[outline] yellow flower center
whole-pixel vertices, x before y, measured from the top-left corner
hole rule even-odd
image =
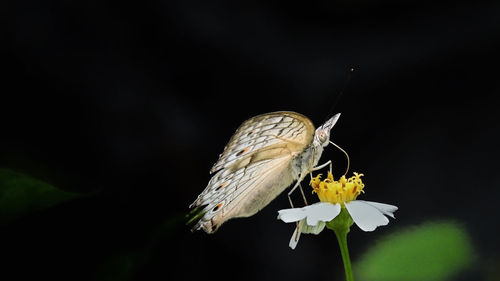
[[[354,172],[354,176],[347,179],[343,176],[337,181],[333,180],[333,176],[329,171],[327,177],[327,178],[321,181],[321,174],[319,174],[315,177],[311,179],[310,184],[313,189],[313,193],[317,194],[321,202],[339,203],[341,204],[355,200],[360,193],[364,193],[363,188],[364,188],[364,184],[361,179],[362,174]]]

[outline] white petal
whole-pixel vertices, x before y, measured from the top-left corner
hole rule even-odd
[[[301,231],[302,233],[313,234],[317,235],[318,234],[325,228],[326,224],[327,223],[319,221],[317,225],[313,226],[308,226],[310,225],[305,224],[302,226]]]
[[[306,219],[307,225],[312,226],[316,226],[320,222],[329,222],[339,214],[341,210],[340,204],[333,204],[324,202],[320,202],[303,208],[307,208],[306,213]]]
[[[305,218],[307,219],[307,224],[311,226],[317,225],[319,221],[327,222],[332,220],[334,218],[340,213],[341,207],[339,204],[333,204],[324,202],[321,202],[300,208],[292,208],[280,210],[278,212],[278,218],[287,223],[299,221]]]
[[[325,222],[320,222],[316,225],[314,226],[310,226],[306,224],[305,220],[301,220],[296,228],[290,240],[289,245],[290,249],[295,249],[296,246],[300,237],[301,233],[313,234],[317,235],[318,234],[325,228],[326,224]]]
[[[361,201],[369,204],[376,208],[384,214],[394,218],[394,214],[393,214],[398,208],[397,206],[381,203],[369,201],[359,200],[355,200],[357,201]]]
[[[345,204],[346,207],[353,220],[358,226],[358,227],[364,231],[371,231],[375,230],[378,226],[387,225],[389,221],[387,217],[383,216],[385,215],[375,207],[363,201],[357,200]]]
[[[306,217],[306,213],[304,208],[292,208],[288,209],[278,210],[278,218],[287,223],[299,221],[305,218]]]

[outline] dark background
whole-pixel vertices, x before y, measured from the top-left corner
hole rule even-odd
[[[455,219],[471,234],[480,265],[458,276],[456,280],[487,280],[492,266],[499,263],[499,223],[498,198],[500,194],[498,170],[500,131],[497,96],[500,89],[500,5],[494,1],[441,1],[315,1],[310,3],[181,1],[114,2],[96,1],[25,1],[2,2],[1,81],[0,120],[0,167],[21,172],[68,191],[87,195],[24,217],[1,227],[3,275],[14,274],[20,279],[34,274],[40,278],[79,280],[311,280],[342,280],[344,271],[332,233],[303,237],[295,252],[287,247],[293,227],[276,220],[276,211],[289,206],[284,193],[255,217],[227,222],[215,235],[193,233],[182,223],[187,207],[210,181],[209,170],[235,129],[246,119],[266,111],[289,110],[305,114],[318,126],[335,111],[343,114],[332,132],[332,140],[350,152],[352,171],[364,172],[367,186],[363,199],[399,205],[396,220],[370,234],[353,227],[349,236],[353,261],[381,235],[431,219]],[[321,160],[334,159],[335,176],[343,174],[345,160],[342,153],[330,146]],[[350,67],[355,69],[341,97]]]

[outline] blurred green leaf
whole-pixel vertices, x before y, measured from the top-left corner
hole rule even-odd
[[[26,215],[55,205],[62,202],[81,196],[79,194],[68,192],[58,189],[51,185],[28,176],[6,169],[0,169],[0,223],[5,223]]]
[[[382,239],[366,252],[353,268],[356,279],[376,281],[380,280],[389,281],[424,280],[428,281],[439,280],[448,280],[457,273],[468,268],[473,264],[475,257],[469,236],[464,229],[454,222],[429,222],[421,225],[396,232]]]

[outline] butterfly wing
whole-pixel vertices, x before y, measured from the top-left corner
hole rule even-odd
[[[299,177],[290,166],[294,158],[305,150],[307,146],[311,144],[314,134],[314,126],[308,118],[300,114],[292,112],[275,112],[257,116],[246,121],[239,127],[225,148],[211,172],[219,171],[213,176],[205,190],[198,197],[191,207],[203,207],[204,214],[193,229],[203,229],[209,233],[213,233],[222,223],[231,218],[251,216],[265,206],[295,180]]]
[[[300,151],[312,142],[314,134],[314,126],[308,118],[299,113],[282,111],[283,112],[276,112],[259,115],[246,121],[239,127],[231,138],[217,161],[209,172],[213,173],[223,168],[227,168],[244,159],[252,156],[254,152],[276,144],[280,144],[284,142],[295,143],[298,145],[296,149]]]
[[[193,228],[197,230],[201,228],[208,233],[212,233],[216,231],[220,225],[229,219],[239,217],[247,217],[253,215],[266,205],[291,183],[293,182],[293,178],[287,173],[291,156],[284,156],[276,158],[264,160],[252,163],[231,173],[227,173],[227,170],[222,170],[215,175],[210,182],[209,186],[194,204],[197,206],[204,206],[203,210],[204,214]]]

